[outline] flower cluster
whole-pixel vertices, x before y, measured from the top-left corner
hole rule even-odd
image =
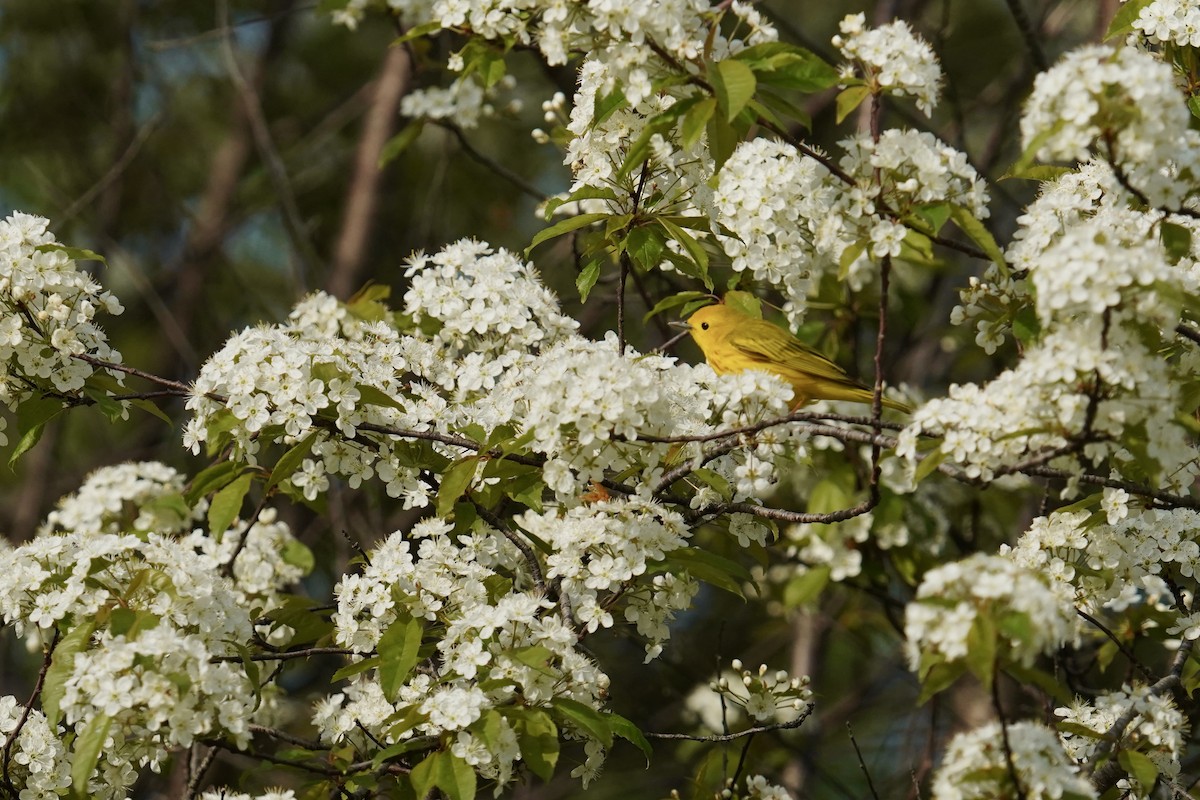
[[[1033,800],[1059,800],[1063,798],[1096,798],[1096,792],[1081,774],[1052,729],[1032,722],[1018,722],[1001,729],[999,723],[992,723],[955,736],[947,748],[933,784],[933,797],[937,800],[983,800],[990,798],[1021,796]]]
[[[1170,589],[1164,580],[1192,580],[1195,576],[1195,564],[1200,555],[1200,513],[1190,509],[1130,509],[1121,501],[1118,492],[1106,491],[1107,523],[1092,520],[1086,511],[1066,511],[1035,519],[1009,555],[1023,565],[1071,585],[1075,602],[1094,608],[1120,608],[1155,597],[1171,597]],[[1192,639],[1200,635],[1200,629],[1190,617],[1174,612],[1180,626],[1170,630]]]
[[[145,537],[91,532],[41,535],[9,553],[9,567],[0,578],[0,617],[19,632],[36,631],[47,641],[52,629],[69,625],[62,642],[71,641],[75,659],[63,682],[59,709],[67,725],[105,725],[112,740],[92,778],[96,794],[118,793],[136,778],[138,767],[160,765],[172,747],[187,746],[200,736],[228,736],[244,745],[257,705],[252,687],[236,657],[235,644],[250,641],[252,623],[228,580],[220,576],[217,565],[178,540],[151,533]]]
[[[52,729],[43,713],[36,709],[31,709],[12,747],[5,776],[18,790],[22,797],[51,798],[62,796],[72,783],[70,759],[59,732]],[[14,696],[0,696],[0,742],[8,742],[20,721],[25,708]]]
[[[845,72],[849,72],[856,67],[863,72],[868,85],[887,93],[915,97],[918,106],[928,117],[937,103],[942,79],[942,74],[937,58],[929,44],[913,33],[908,24],[900,20],[872,29],[865,28],[865,14],[859,13],[846,16],[840,23],[841,35],[834,37],[833,44],[851,64]]]
[[[775,31],[750,4],[735,0],[727,11],[738,19],[732,37],[727,37],[706,17],[711,7],[702,0],[662,0],[651,4],[632,2],[581,3],[558,0],[467,0],[351,0],[334,13],[334,22],[354,27],[370,7],[385,7],[400,14],[409,27],[435,23],[445,29],[464,30],[482,38],[534,46],[551,66],[565,64],[573,52],[593,52],[621,67],[620,82],[627,86],[648,85],[647,64],[654,56],[646,41],[654,42],[680,61],[696,60],[701,54],[719,59],[751,42],[775,39]]]
[[[547,599],[523,553],[499,532],[482,525],[473,534],[451,538],[452,525],[434,517],[420,522],[408,536],[394,534],[370,555],[370,562],[360,575],[347,575],[335,589],[339,605],[333,617],[336,641],[359,653],[370,653],[395,624],[436,624],[443,632],[437,641],[437,668],[414,673],[388,700],[374,674],[359,674],[346,690],[325,700],[317,709],[314,720],[326,741],[358,740],[363,727],[388,744],[418,735],[445,736],[467,754],[479,773],[504,783],[511,779],[514,760],[521,758],[512,732],[497,738],[480,736],[492,709],[503,706],[548,706],[560,697],[598,707],[608,678],[577,647],[578,636],[565,610],[573,599],[557,580],[560,613],[553,613],[555,604]],[[516,576],[517,584],[497,598],[492,592],[505,575]],[[397,711],[411,709],[407,724],[396,723]]]
[[[824,272],[835,267],[849,240],[840,216],[832,211],[840,194],[827,168],[812,158],[804,157],[789,145],[760,137],[740,144],[719,173],[717,186],[712,196],[712,217],[735,236],[721,238],[722,247],[731,258],[734,271],[749,271],[755,279],[780,288],[789,300],[792,322],[802,315],[806,298]]]
[[[1046,578],[1003,557],[977,553],[961,561],[940,566],[925,573],[915,600],[906,606],[905,621],[906,646],[911,669],[924,673],[935,663],[953,664],[963,662],[973,648],[983,646],[978,637],[995,636],[995,648],[1003,659],[1028,665],[1040,654],[1052,651],[1075,636],[1075,618],[1072,612],[1050,588]]]
[[[430,87],[413,90],[404,96],[401,101],[400,111],[403,116],[415,119],[448,120],[461,129],[468,130],[478,127],[480,120],[494,116],[496,110],[493,104],[495,94],[499,90],[511,89],[515,84],[515,79],[506,75],[494,88],[485,90],[473,77],[455,79],[448,87]]]
[[[77,356],[88,355],[110,362],[119,362],[122,356],[108,345],[107,336],[94,320],[98,313],[120,314],[124,309],[113,295],[103,290],[90,274],[78,269],[72,252],[58,244],[43,218],[17,212],[0,222],[0,402],[12,408],[42,388],[69,395],[78,394],[95,369]]]
[[[1153,0],[1149,4],[1144,6],[1132,24],[1138,30],[1151,42],[1157,44],[1170,43],[1183,47],[1200,47],[1200,8],[1191,0]]]
[[[813,695],[809,687],[810,679],[806,676],[793,678],[784,670],[771,672],[764,663],[755,671],[744,669],[741,661],[735,658],[731,665],[737,676],[733,681],[726,677],[722,677],[713,682],[710,688],[744,711],[757,722],[790,722],[810,712],[813,706]]]
[[[1077,701],[1070,706],[1055,709],[1055,714],[1063,721],[1095,732],[1095,736],[1070,730],[1060,734],[1067,754],[1078,763],[1091,763],[1097,750],[1119,719],[1132,716],[1118,745],[1118,749],[1138,751],[1151,759],[1161,775],[1176,777],[1180,770],[1180,758],[1184,751],[1188,724],[1186,719],[1169,695],[1154,693],[1147,686],[1139,685],[1104,694],[1091,702]],[[1132,777],[1122,782],[1123,788],[1130,789],[1139,797],[1147,797],[1154,786],[1139,786]]]
[[[989,479],[1021,464],[1025,459],[1063,453],[1056,466],[1109,461],[1136,474],[1167,475],[1174,486],[1186,486],[1195,469],[1191,451],[1174,420],[1177,377],[1186,373],[1187,365],[1159,357],[1164,338],[1173,339],[1185,295],[1200,289],[1200,274],[1190,254],[1171,264],[1155,230],[1163,222],[1161,214],[1130,211],[1125,193],[1107,168],[1091,163],[1080,176],[1066,176],[1049,187],[1025,215],[1010,254],[1026,275],[1021,279],[994,269],[987,285],[974,284],[963,297],[970,307],[957,310],[956,318],[980,317],[978,342],[993,350],[1024,308],[1037,316],[1024,318],[1024,359],[984,387],[971,384],[951,387],[948,398],[933,401],[917,411],[901,436],[898,451],[915,463],[917,437],[922,432],[943,436],[940,452],[962,466],[968,476]],[[1131,437],[1148,443],[1138,455],[1118,443]],[[1151,400],[1143,397],[1141,387],[1163,386],[1163,394]],[[1081,437],[1087,446],[1071,445]]]
[[[475,242],[461,241],[431,256],[419,254],[409,260],[410,287],[404,297],[407,331],[399,330],[381,302],[342,305],[326,295],[314,295],[297,306],[286,325],[250,329],[236,335],[204,365],[187,405],[194,412],[185,429],[185,444],[197,452],[202,445],[231,444],[238,456],[254,464],[260,449],[271,442],[308,449],[288,484],[311,500],[327,490],[331,476],[344,476],[352,487],[376,477],[408,506],[427,506],[433,490],[420,468],[436,459],[469,456],[496,436],[519,437],[524,446],[544,457],[542,480],[564,503],[576,498],[610,469],[633,471],[642,485],[654,486],[673,447],[640,441],[638,437],[709,433],[718,425],[733,427],[785,413],[791,389],[776,377],[756,372],[717,377],[707,366],[688,367],[666,357],[621,353],[614,335],[598,343],[581,338],[528,264]],[[786,435],[716,459],[709,467],[725,477],[743,498],[762,492],[776,480],[775,461],[788,450]],[[473,431],[469,442],[459,432]]]
[[[722,169],[710,201],[713,220],[735,235],[718,237],[736,271],[750,270],[757,281],[773,284],[786,294],[789,319],[795,323],[802,317],[807,295],[825,273],[837,272],[848,247],[859,241],[865,249],[848,267],[847,280],[853,288],[861,288],[874,273],[874,258],[898,254],[908,229],[890,219],[891,214],[905,215],[926,204],[949,203],[962,207],[981,220],[989,215],[987,188],[964,155],[924,132],[885,130],[877,142],[865,135],[845,140],[839,166],[854,182],[848,185],[834,178],[826,167],[788,145],[760,138],[740,144]]]
[[[205,509],[205,503],[189,511],[181,497],[185,482],[184,476],[172,468],[159,462],[130,462],[101,468],[90,474],[76,491],[60,499],[55,510],[49,513],[39,533],[70,532],[80,534],[115,534],[131,532],[168,534],[181,532],[192,522],[198,520]]]
[[[1188,128],[1190,116],[1177,89],[1171,67],[1150,54],[1131,48],[1088,46],[1069,53],[1056,66],[1038,76],[1021,120],[1022,141],[1026,148],[1035,148],[1039,160],[1086,160],[1094,147],[1107,161],[1120,165],[1126,181],[1153,205],[1178,205],[1200,178],[1200,165],[1196,151],[1200,135]]]
[[[620,501],[603,501],[587,506],[579,506],[564,513],[530,511],[514,520],[515,525],[550,545],[551,551],[546,559],[547,579],[556,584],[561,595],[569,601],[575,622],[590,632],[613,626],[614,620],[608,608],[613,597],[646,573],[649,565],[664,560],[671,552],[686,547],[690,531],[680,515],[636,498]],[[669,637],[668,625],[675,613],[689,607],[698,586],[684,575],[668,574],[655,576],[625,600],[625,617],[647,641],[647,660],[656,657]]]
[[[180,544],[192,548],[217,568],[225,568],[237,554],[230,574],[241,603],[264,606],[284,588],[293,584],[310,571],[312,558],[306,547],[296,540],[287,524],[279,520],[276,508],[264,508],[251,526],[244,520],[236,520],[227,531],[206,531],[198,527],[209,504],[203,499],[189,507],[184,497],[185,477],[169,466],[156,462],[132,462],[104,467],[93,472],[75,492],[62,498],[39,530],[39,534],[70,533],[81,535],[136,533],[180,536]]]

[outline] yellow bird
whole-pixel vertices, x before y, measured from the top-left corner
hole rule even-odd
[[[774,374],[782,378],[792,386],[794,395],[792,410],[814,400],[846,401],[871,404],[873,400],[873,391],[849,377],[844,370],[781,328],[769,322],[746,315],[723,304],[703,307],[691,315],[680,327],[685,327],[703,352],[709,366],[718,374],[729,374],[756,369]],[[883,406],[907,413],[911,412],[911,408],[894,400],[882,398]]]

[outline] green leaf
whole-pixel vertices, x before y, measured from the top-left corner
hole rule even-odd
[[[643,323],[647,322],[653,317],[663,312],[686,304],[690,302],[702,299],[709,299],[712,297],[705,292],[693,291],[684,291],[667,297],[659,301],[643,318]]]
[[[184,498],[190,508],[195,506],[200,499],[232,481],[241,471],[242,465],[232,461],[220,461],[206,468],[197,474],[188,485],[184,494]]]
[[[773,69],[756,73],[761,83],[807,93],[818,92],[836,85],[840,76],[836,69],[811,52],[803,50],[787,58],[776,61]]]
[[[1200,96],[1196,95],[1192,95],[1187,98],[1186,104],[1193,117],[1200,119]]]
[[[1105,740],[1111,738],[1082,724],[1065,721],[1059,721],[1055,727],[1058,731],[1097,740]]]
[[[142,399],[133,399],[124,401],[161,420],[169,425],[174,426],[174,421],[154,403],[148,400]]]
[[[722,498],[728,501],[732,496],[733,492],[732,488],[727,479],[715,471],[705,468],[698,468],[692,471],[691,476],[718,492]]]
[[[410,774],[410,779],[416,796],[420,798],[427,798],[431,791],[435,787],[438,769],[438,762],[443,756],[449,755],[442,752],[433,752],[413,768]]]
[[[954,205],[951,210],[951,218],[959,228],[981,248],[991,260],[1001,267],[1006,267],[1006,263],[1002,252],[991,233],[972,213],[962,206]]]
[[[379,681],[385,697],[389,702],[395,702],[397,694],[420,659],[419,652],[424,630],[423,622],[403,613],[383,633],[376,648],[381,660],[379,668]]]
[[[331,683],[336,683],[342,680],[348,679],[378,667],[382,662],[381,656],[372,656],[353,663],[348,664],[336,670],[330,679]]]
[[[641,267],[644,271],[648,271],[659,265],[665,245],[665,241],[659,225],[642,225],[632,229],[628,235],[625,247],[636,264]]]
[[[914,208],[914,214],[912,219],[907,220],[913,227],[928,235],[936,235],[950,218],[951,214],[951,204],[943,202],[920,205]]]
[[[714,175],[719,172],[723,165],[732,154],[741,140],[741,136],[724,116],[714,113],[706,127],[709,149],[715,164]]]
[[[831,571],[829,566],[822,564],[808,569],[790,579],[784,588],[783,599],[784,606],[789,609],[808,605],[817,599],[829,581]]]
[[[1191,252],[1192,242],[1192,235],[1190,229],[1184,226],[1164,221],[1160,225],[1159,233],[1162,244],[1167,253],[1170,263],[1175,264]]]
[[[708,72],[718,103],[718,107],[725,110],[725,119],[732,122],[745,107],[754,95],[757,83],[754,73],[746,64],[735,59],[727,59],[716,63]]]
[[[518,736],[518,742],[522,759],[532,772],[544,781],[548,781],[552,778],[559,753],[558,729],[550,716],[544,710],[533,708],[516,708],[505,711],[505,714]]]
[[[925,456],[919,463],[915,472],[914,483],[919,483],[938,469],[939,466],[948,459],[949,454],[939,448]]]
[[[1037,160],[1037,154],[1047,143],[1062,130],[1066,122],[1060,119],[1056,121],[1048,128],[1041,131],[1033,137],[1018,158],[1001,178],[1023,174],[1033,166]]]
[[[82,391],[85,396],[92,400],[96,408],[111,422],[118,422],[124,414],[124,408],[121,402],[114,399],[105,391],[88,386],[85,386]]]
[[[263,491],[268,491],[282,481],[294,474],[300,467],[304,458],[310,453],[317,437],[317,432],[313,431],[306,435],[302,440],[287,451],[279,460],[273,469]]]
[[[761,300],[750,292],[731,290],[724,295],[723,302],[731,308],[741,313],[756,319],[763,319]]]
[[[33,447],[40,439],[46,424],[66,409],[61,401],[52,398],[36,397],[21,402],[17,414],[17,429],[21,436],[8,461],[10,469],[22,455]]]
[[[439,516],[447,516],[457,500],[464,495],[474,478],[480,459],[478,455],[471,455],[463,458],[453,463],[442,475],[436,503],[436,511]]]
[[[1047,182],[1055,180],[1066,174],[1074,172],[1073,168],[1061,165],[1033,164],[1017,170],[1016,165],[1003,175],[999,180],[1014,179],[1019,179],[1043,182]]]
[[[647,767],[649,767],[652,753],[651,745],[636,725],[626,718],[614,713],[608,713],[606,718],[613,733],[636,746],[645,756],[647,760]]]
[[[967,636],[967,654],[965,659],[967,667],[986,689],[990,689],[993,680],[998,648],[998,634],[995,622],[988,613],[978,613]]]
[[[300,596],[287,596],[280,605],[273,609],[266,615],[277,626],[286,625],[295,631],[288,645],[293,646],[314,642],[331,633],[333,626],[327,615],[315,609],[321,604],[311,598]]]
[[[1052,697],[1062,705],[1070,705],[1074,697],[1074,693],[1067,688],[1058,677],[1035,667],[1026,667],[1019,663],[1011,663],[1003,670],[1025,686],[1036,686],[1045,693],[1047,697]]]
[[[576,279],[576,286],[581,298],[581,302],[586,302],[591,291],[598,281],[601,271],[603,263],[603,259],[595,259],[586,264]]]
[[[253,473],[246,472],[220,490],[214,495],[207,513],[207,519],[210,533],[214,536],[218,537],[229,529],[231,525],[237,517],[253,480]]]
[[[1159,772],[1157,767],[1149,757],[1137,751],[1123,750],[1118,756],[1118,764],[1148,792],[1154,787],[1158,779]]]
[[[416,26],[409,29],[392,41],[391,46],[397,46],[442,30],[442,26],[439,20]]]
[[[600,221],[612,215],[605,213],[587,213],[564,219],[549,227],[538,232],[533,238],[530,245],[523,251],[526,256],[541,243]]]
[[[315,559],[311,549],[298,540],[294,539],[289,539],[284,546],[280,556],[284,563],[297,568],[306,576],[311,573],[315,565]]]
[[[161,619],[158,615],[143,610],[138,611],[125,607],[118,607],[113,610],[109,617],[108,628],[110,633],[114,636],[124,636],[130,640],[136,639],[139,632],[157,627]]]
[[[812,126],[811,116],[803,109],[776,93],[760,88],[758,96],[762,105],[770,109],[777,115],[784,118],[790,118],[796,121],[806,130],[811,130]]]
[[[611,188],[585,185],[564,197],[553,197],[545,202],[544,212],[547,219],[559,208],[568,203],[588,199],[602,199],[608,201],[616,201],[616,194]]]
[[[90,639],[97,622],[93,619],[78,625],[60,639],[53,653],[51,664],[46,674],[41,693],[41,707],[53,731],[61,719],[61,701],[65,693],[65,683],[73,673],[75,656],[90,645]]]
[[[742,584],[751,578],[750,573],[741,564],[698,548],[683,548],[669,553],[665,563],[685,568],[693,577],[744,599]]]
[[[966,670],[966,665],[959,660],[953,663],[938,662],[929,666],[924,672],[921,678],[921,691],[918,698],[918,705],[923,705],[934,695],[939,693],[954,683]]]
[[[843,250],[839,260],[838,280],[842,282],[846,281],[852,266],[866,250],[866,242],[862,241],[854,241]]]
[[[621,91],[615,90],[607,95],[596,95],[593,112],[593,127],[600,125],[615,111],[628,105],[627,99]]]
[[[69,258],[75,261],[99,261],[107,266],[107,262],[103,256],[89,249],[72,247],[56,243],[49,243],[35,246],[34,250],[38,252],[63,252]]]
[[[377,768],[385,762],[411,751],[428,747],[430,742],[420,737],[415,737],[402,740],[377,752],[372,758],[372,765]]]
[[[685,229],[666,219],[660,219],[660,223],[671,237],[682,245],[692,260],[700,269],[702,273],[707,273],[709,262],[707,253],[698,241],[688,233]]]
[[[699,140],[717,107],[717,100],[712,97],[708,97],[695,104],[683,118],[680,134],[681,147],[685,152],[691,150]]]
[[[1133,26],[1143,10],[1150,5],[1153,0],[1128,0],[1116,12],[1104,36],[1103,41],[1128,34],[1134,30]]]
[[[71,767],[72,791],[77,795],[83,797],[88,796],[88,780],[95,769],[104,746],[112,720],[109,716],[101,714],[90,718],[74,742]]]
[[[415,142],[423,131],[426,122],[424,118],[413,120],[398,133],[391,137],[380,150],[377,167],[381,169],[398,157]]]
[[[850,494],[839,481],[829,478],[821,478],[810,492],[807,505],[807,512],[817,514],[823,514],[848,508],[852,505]]]
[[[1028,346],[1034,343],[1040,335],[1041,329],[1041,324],[1035,309],[1031,306],[1023,306],[1013,315],[1012,326],[1014,335],[1023,346]]]
[[[870,96],[870,89],[864,85],[848,86],[838,94],[836,102],[837,111],[836,120],[839,124],[845,120],[865,100]]]
[[[603,744],[606,749],[611,749],[613,732],[605,716],[590,706],[578,701],[563,697],[559,697],[554,700],[551,707],[556,712],[575,726]]]

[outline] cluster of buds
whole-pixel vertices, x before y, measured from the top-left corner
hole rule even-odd
[[[723,676],[712,682],[711,688],[733,703],[743,708],[750,716],[759,721],[787,722],[807,713],[812,707],[812,692],[809,687],[810,680],[809,676],[791,677],[784,669],[771,673],[766,665],[760,665],[756,673],[744,668],[740,659],[734,659],[731,664],[732,669],[741,676],[740,685]]]

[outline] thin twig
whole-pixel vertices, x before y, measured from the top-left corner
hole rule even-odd
[[[1076,614],[1101,631],[1118,649],[1129,661],[1134,668],[1138,670],[1147,681],[1153,681],[1155,676],[1146,666],[1142,664],[1117,636],[1105,625],[1082,609],[1076,608]]]
[[[315,751],[327,750],[329,749],[319,742],[307,740],[284,731],[256,724],[250,724],[248,727],[251,732],[283,741],[307,749]]]
[[[347,648],[331,647],[314,647],[298,650],[252,654],[247,657],[250,661],[283,661],[301,658],[306,658],[317,655],[334,655],[349,656],[360,655],[355,651]],[[214,656],[210,658],[210,663],[239,663],[243,661],[243,657],[239,655],[233,656]]]
[[[853,731],[851,723],[847,720],[846,725],[849,737],[857,758],[860,769],[866,779],[871,796],[876,800],[880,800],[879,796],[867,767]]]
[[[1139,714],[1138,705],[1131,702],[1125,711],[1101,737],[1089,765],[1085,765],[1085,769],[1093,769],[1112,754],[1123,738],[1126,730]],[[1162,696],[1180,686],[1180,676],[1194,645],[1194,640],[1185,639],[1177,652],[1169,673],[1151,686],[1149,692],[1151,696]],[[1114,760],[1106,763],[1092,774],[1092,784],[1098,795],[1103,794],[1116,784],[1124,772],[1118,762]]]
[[[648,738],[666,740],[682,740],[711,743],[719,743],[733,741],[745,737],[773,731],[794,729],[800,727],[812,713],[814,707],[810,705],[801,715],[794,720],[782,723],[754,727],[734,733],[702,736],[678,733],[667,733],[645,732],[644,735]]]
[[[507,167],[503,164],[483,153],[473,146],[459,127],[444,120],[434,120],[435,124],[450,132],[456,139],[468,156],[514,186],[519,190],[540,202],[545,200],[550,196],[538,188],[527,179]]]
[[[1026,800],[1027,794],[1021,782],[1013,760],[1013,754],[1008,729],[1008,725],[999,696],[998,665],[993,664],[993,677],[991,684],[993,706],[1000,726],[1002,742],[1008,773],[1017,795],[1017,800]]]
[[[222,573],[231,579],[234,575],[235,562],[245,547],[250,537],[251,531],[265,508],[270,498],[269,492],[265,492],[256,506],[251,516],[246,522],[246,527],[229,560],[222,568]],[[217,537],[221,536],[225,531],[210,531],[210,535]]]
[[[200,788],[204,775],[215,759],[218,751],[216,747],[210,747],[199,765],[194,770],[186,788],[185,796],[190,800],[198,796]]]
[[[43,661],[30,696],[15,726],[6,739],[3,748],[2,759],[0,772],[7,789],[16,797],[20,794],[11,780],[10,764],[12,748],[16,742],[31,713],[35,700],[39,697],[52,661],[53,653],[59,641],[60,633],[56,625],[54,629],[54,634],[43,655]]]
[[[275,193],[279,200],[284,228],[296,251],[296,289],[303,291],[307,285],[307,276],[314,273],[318,259],[315,248],[307,234],[283,159],[275,145],[257,93],[241,71],[230,34],[228,0],[216,0],[217,25],[224,30],[226,35],[222,37],[222,54],[232,82],[242,101],[247,121]]]
[[[1005,0],[1008,6],[1016,24],[1029,51],[1038,72],[1045,72],[1049,67],[1049,63],[1030,18],[1019,0]]]
[[[139,377],[154,383],[176,390],[182,396],[190,396],[194,393],[188,386],[180,382],[160,377],[136,368],[121,364],[104,360],[86,353],[73,355],[75,358],[102,369],[112,370]]]

